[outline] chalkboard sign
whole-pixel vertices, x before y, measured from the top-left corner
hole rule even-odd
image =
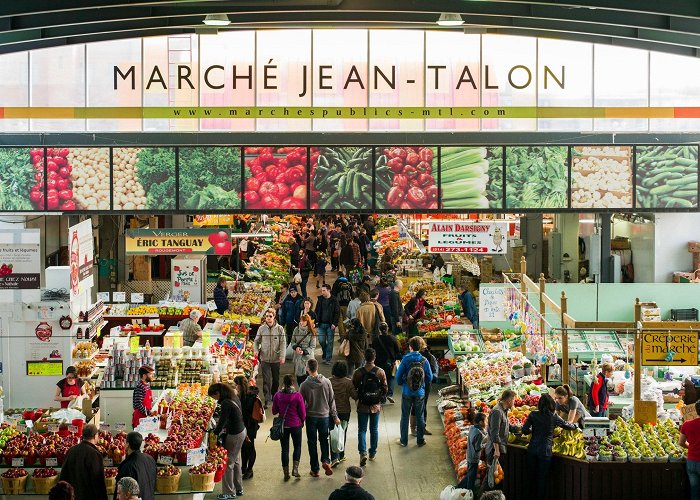
[[[497,287],[481,285],[479,292],[479,322],[492,322],[507,321],[505,310],[506,287],[500,286]]]

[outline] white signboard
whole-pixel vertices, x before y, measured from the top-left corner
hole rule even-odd
[[[480,285],[479,290],[479,323],[487,321],[507,321],[505,309],[506,287],[502,286],[498,286]]]
[[[508,227],[507,223],[490,222],[486,223],[475,223],[468,221],[434,221],[429,224],[429,246],[428,251],[432,253],[460,253],[483,254],[506,254],[507,246]]]
[[[191,466],[198,465],[202,463],[206,460],[206,447],[199,447],[201,448],[192,449],[188,450],[187,454],[186,465]]]
[[[147,417],[139,419],[139,424],[135,430],[136,431],[142,434],[152,432],[156,432],[160,427],[159,423],[159,419],[156,415],[151,417]]]

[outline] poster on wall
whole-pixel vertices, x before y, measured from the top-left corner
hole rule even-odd
[[[142,229],[126,230],[125,249],[127,255],[201,254],[216,255],[230,255],[232,250],[230,230],[218,229]]]
[[[40,244],[38,242],[34,244],[10,243],[0,243],[0,290],[36,289],[40,289]],[[0,241],[6,240],[3,237]]]
[[[317,167],[312,167],[312,208],[314,208],[313,203],[318,203],[318,208],[332,210],[339,208],[347,210],[372,208],[372,147],[320,147]]]
[[[429,224],[428,236],[429,246],[428,251],[432,253],[463,253],[486,254],[505,254],[507,249],[508,228],[507,223],[490,222],[486,223],[474,223],[467,221],[434,221]]]
[[[479,323],[492,321],[495,322],[508,320],[506,313],[506,292],[507,288],[502,286],[491,286],[481,285],[479,291]]]
[[[317,148],[311,148],[295,146],[286,147],[272,146],[262,147],[244,147],[245,173],[244,209],[298,210],[307,208],[307,163],[314,170],[317,164],[318,154]]]
[[[90,218],[73,226],[69,227],[68,241],[69,245],[70,281],[70,297],[73,299],[88,289],[92,287],[94,283],[93,272],[94,248],[92,226],[92,222]]]
[[[438,146],[389,146],[375,148],[375,189],[376,209],[438,209],[438,194],[437,176],[438,172]]]
[[[501,209],[503,205],[502,183],[503,179],[503,147],[452,146],[448,147],[442,146],[440,150],[442,208],[469,209],[490,208]]]
[[[698,145],[679,145],[643,146],[636,146],[636,208],[698,208]]]

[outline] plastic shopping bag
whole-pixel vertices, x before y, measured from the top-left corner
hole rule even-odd
[[[439,500],[473,500],[473,495],[471,491],[467,489],[457,488],[453,486],[447,486],[440,494]]]
[[[346,430],[348,422],[342,420],[340,425],[335,425],[330,432],[330,445],[332,453],[340,453],[344,451],[345,428]]]
[[[503,480],[503,471],[498,460],[499,459],[494,458],[491,464],[489,465],[487,473],[487,483],[489,488],[493,489],[497,485]]]

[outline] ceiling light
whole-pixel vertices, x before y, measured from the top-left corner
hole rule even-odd
[[[230,24],[230,20],[226,14],[208,14],[203,21],[204,24],[210,26],[226,26]]]
[[[465,23],[462,18],[460,14],[454,13],[442,13],[436,23],[441,26],[459,26]]]

